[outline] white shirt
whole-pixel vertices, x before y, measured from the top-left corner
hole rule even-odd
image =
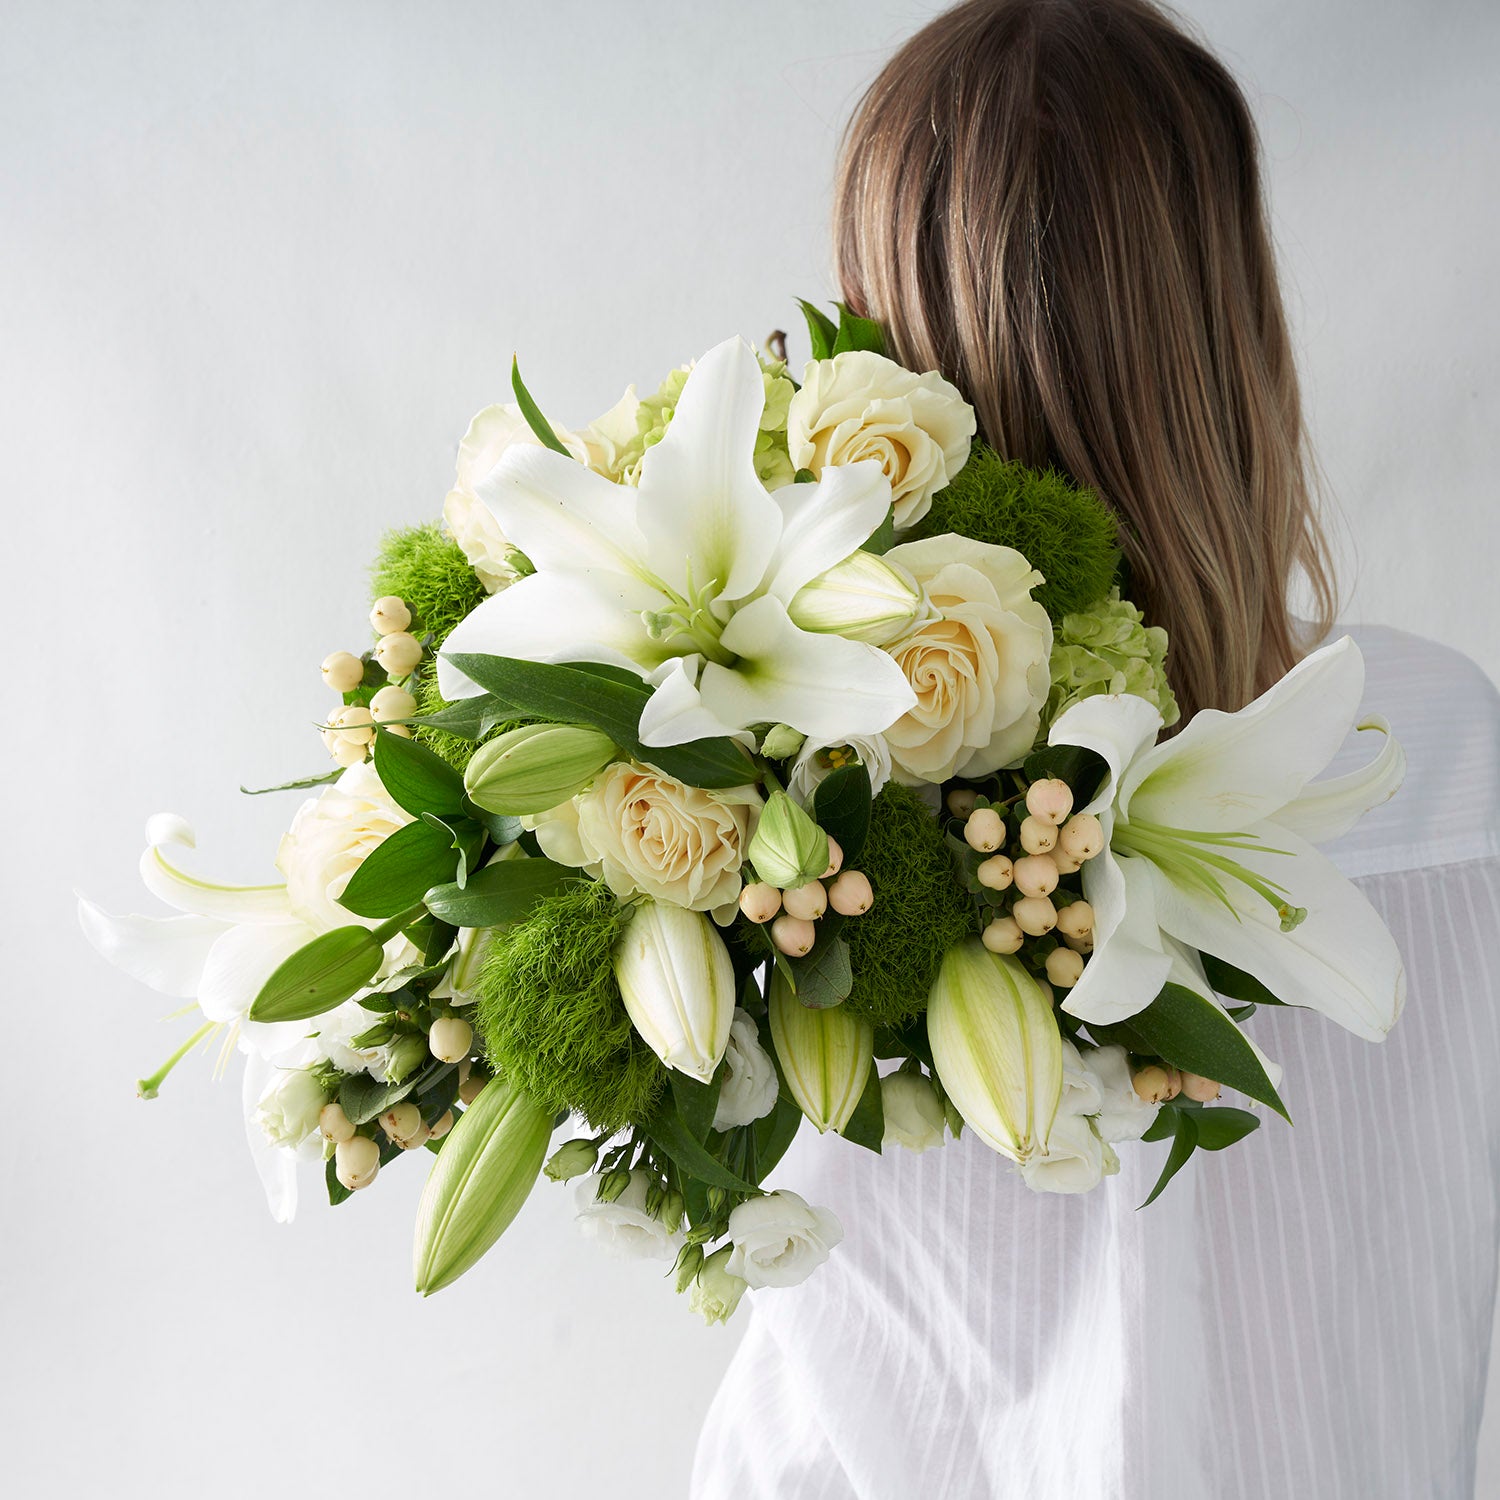
[[[753,1322],[708,1416],[693,1476],[697,1500],[979,1500],[1139,1500],[1171,1494],[1226,1500],[1454,1500],[1471,1495],[1489,1347],[1500,1224],[1500,701],[1480,669],[1456,652],[1387,628],[1351,631],[1367,655],[1367,710],[1387,716],[1408,752],[1405,788],[1327,852],[1358,882],[1395,932],[1409,966],[1405,1014],[1383,1046],[1357,1040],[1310,1011],[1258,1011],[1248,1030],[1288,1072],[1282,1091],[1296,1128],[1269,1115],[1251,1138],[1220,1154],[1199,1153],[1151,1208],[1139,1212],[1168,1147],[1122,1145],[1123,1172],[1079,1198],[1035,1194],[970,1132],[938,1151],[875,1155],[804,1132],[775,1179],[841,1216],[846,1240],[805,1286],[753,1294]],[[1373,752],[1351,745],[1332,775]]]

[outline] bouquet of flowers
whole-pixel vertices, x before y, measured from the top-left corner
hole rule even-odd
[[[83,928],[103,955],[155,990],[194,1001],[203,1022],[139,1092],[153,1098],[171,1066],[212,1035],[245,1055],[244,1102],[251,1146],[276,1217],[292,1217],[299,1161],[322,1159],[331,1203],[367,1189],[401,1157],[432,1153],[415,1236],[415,1285],[425,1295],[452,1283],[499,1238],[540,1177],[576,1180],[580,1224],[612,1249],[672,1260],[677,1287],[710,1322],[730,1315],[744,1289],[800,1282],[842,1238],[834,1214],[766,1181],[804,1121],[861,1149],[928,1149],[969,1128],[1038,1191],[1084,1192],[1117,1168],[1122,1143],[1172,1139],[1154,1197],[1197,1148],[1221,1150],[1257,1127],[1255,1110],[1220,1102],[1224,1089],[1284,1115],[1279,1072],[1243,1027],[1257,1005],[1304,1005],[1375,1041],[1399,1016],[1405,987],[1397,948],[1372,908],[1316,849],[1398,788],[1404,758],[1383,720],[1359,720],[1363,663],[1349,638],[1320,649],[1240,713],[1199,712],[1175,734],[1164,637],[1121,594],[1115,521],[1098,499],[1057,473],[1025,470],[975,441],[975,414],[949,382],[888,359],[879,327],[841,307],[836,321],[804,303],[814,356],[794,381],[778,334],[763,355],[732,339],[577,433],[550,424],[513,370],[514,403],[482,410],[465,434],[443,521],[388,536],[374,570],[373,648],[327,656],[321,673],[336,697],[320,733],[335,768],[289,786],[311,789],[280,844],[278,885],[221,886],[178,868],[193,833],[179,817],[151,819],[141,875],[176,916],[110,916],[83,902]],[[1362,771],[1315,781],[1357,722],[1381,747]]]

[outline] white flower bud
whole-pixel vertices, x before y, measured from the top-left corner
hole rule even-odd
[[[981,941],[990,952],[1001,955],[1015,954],[1025,942],[1022,929],[1013,917],[1002,916],[994,919],[986,926],[981,935]]]
[[[388,683],[374,694],[370,703],[370,711],[375,722],[380,723],[412,717],[417,711],[417,701],[414,696],[403,688]]]
[[[915,1073],[898,1071],[882,1077],[881,1086],[884,1121],[883,1146],[900,1145],[917,1153],[944,1145],[946,1120],[943,1105],[929,1079]]]
[[[446,1063],[455,1063],[468,1056],[473,1040],[473,1029],[469,1022],[459,1017],[443,1017],[433,1021],[429,1031],[429,1048],[435,1058]]]
[[[837,913],[851,917],[863,915],[873,904],[873,891],[867,876],[861,870],[843,870],[833,882],[828,891],[828,902]]]
[[[1015,903],[1012,909],[1012,915],[1022,932],[1033,937],[1042,936],[1051,931],[1056,923],[1057,911],[1048,897],[1024,897]]]
[[[422,647],[415,637],[403,630],[384,635],[375,648],[374,656],[383,669],[392,677],[404,677],[410,674],[421,661],[423,654]]]
[[[1024,856],[1014,863],[1013,874],[1015,886],[1026,897],[1049,897],[1058,886],[1059,872],[1051,856],[1044,854]]]
[[[863,551],[857,551],[801,588],[788,604],[788,614],[795,625],[810,632],[833,634],[883,647],[905,635],[930,612],[923,588],[902,568],[883,557]]]
[[[1060,826],[1073,807],[1073,794],[1067,783],[1057,778],[1047,778],[1032,783],[1026,793],[1025,801],[1028,812],[1039,819]]]
[[[739,902],[741,910],[748,919],[758,924],[763,924],[772,920],[781,909],[782,899],[781,894],[775,887],[763,882],[746,885],[742,890]]]
[[[977,808],[967,818],[964,829],[964,836],[967,843],[977,851],[988,854],[999,849],[1004,839],[1004,820],[995,808]]]
[[[823,915],[828,906],[827,893],[820,880],[812,880],[783,892],[783,908],[791,917],[813,922]]]
[[[989,890],[1002,891],[1010,886],[1014,877],[1014,867],[1010,858],[1003,854],[995,854],[982,862],[977,868],[976,876],[980,884]]]
[[[1087,952],[1092,950],[1094,934],[1095,912],[1089,901],[1073,901],[1058,911],[1056,926],[1059,935],[1071,946],[1079,945],[1078,951]]]
[[[415,1104],[404,1101],[393,1106],[381,1115],[379,1122],[389,1139],[400,1145],[424,1128],[420,1113]]]
[[[1020,843],[1027,854],[1038,854],[1049,853],[1057,844],[1058,832],[1057,825],[1029,814],[1022,822],[1019,831]]]
[[[1069,819],[1060,831],[1059,840],[1061,848],[1073,858],[1081,863],[1093,858],[1101,852],[1104,846],[1103,826],[1094,814],[1082,813]]]
[[[370,1185],[375,1179],[379,1169],[379,1149],[374,1140],[364,1136],[355,1135],[349,1139],[338,1143],[335,1149],[335,1174],[340,1183],[349,1191],[357,1191]]]
[[[778,972],[773,976],[769,998],[769,1017],[772,1039],[788,1087],[805,1115],[820,1132],[843,1129],[860,1101],[873,1063],[874,1034],[871,1024],[842,1005],[822,1010],[803,1006]]]
[[[398,596],[382,596],[376,600],[370,612],[370,624],[377,634],[383,636],[399,632],[405,632],[411,623],[412,615],[407,605]]]
[[[771,931],[772,940],[779,951],[790,957],[801,957],[810,952],[816,941],[816,929],[813,922],[784,913],[773,920]]]
[[[335,1100],[324,1105],[319,1115],[319,1127],[325,1138],[337,1144],[350,1139],[355,1135],[355,1127],[348,1119],[340,1104]]]
[[[322,677],[329,688],[338,693],[350,692],[359,685],[363,678],[364,664],[358,657],[347,651],[337,651],[325,657],[321,669]]]
[[[1049,982],[1061,989],[1068,989],[1076,985],[1084,970],[1084,960],[1079,953],[1068,947],[1059,947],[1049,954],[1045,962],[1045,971]]]

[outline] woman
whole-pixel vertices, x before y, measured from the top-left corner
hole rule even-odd
[[[973,1135],[921,1157],[805,1147],[787,1173],[844,1220],[846,1241],[814,1282],[757,1302],[751,1328],[710,1413],[697,1460],[694,1493],[705,1498],[981,1497],[1072,1500],[1176,1493],[1218,1497],[1454,1497],[1471,1495],[1500,1237],[1500,1037],[1492,952],[1500,912],[1500,705],[1479,669],[1453,652],[1385,628],[1355,631],[1368,661],[1368,704],[1391,719],[1411,766],[1403,793],[1330,850],[1397,932],[1409,965],[1410,1005],[1389,1044],[1376,1049],[1309,1015],[1258,1014],[1253,1034],[1287,1068],[1295,1130],[1273,1120],[1236,1152],[1198,1158],[1144,1214],[1156,1153],[1132,1152],[1120,1179],[1080,1199],[1032,1194]],[[1240,707],[1288,669],[1332,624],[1328,554],[1311,506],[1297,386],[1267,232],[1252,122],[1240,91],[1215,59],[1145,0],[970,0],[915,35],[871,86],[845,141],[836,208],[837,268],[846,300],[888,327],[896,356],[915,369],[938,368],[966,392],[992,445],[1031,464],[1055,463],[1105,497],[1119,513],[1133,596],[1172,634],[1174,685],[1185,710]],[[1314,624],[1298,625],[1287,604],[1295,574],[1312,600]]]

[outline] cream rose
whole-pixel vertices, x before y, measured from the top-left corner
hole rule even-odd
[[[940,782],[953,775],[982,776],[1016,761],[1031,748],[1050,686],[1051,623],[1045,609],[1031,597],[1031,590],[1043,580],[1018,551],[947,534],[897,546],[887,553],[923,584],[937,615],[888,650],[903,670],[917,697],[917,704],[885,732],[897,778],[907,783]]]
[[[383,840],[413,819],[390,798],[372,765],[364,761],[348,768],[335,783],[301,805],[279,846],[276,863],[285,877],[291,912],[319,932],[362,921],[373,928],[379,920],[360,918],[337,903],[357,867]]]
[[[929,511],[933,494],[945,486],[965,463],[976,428],[975,414],[954,386],[934,371],[919,375],[872,351],[849,351],[806,365],[802,387],[791,400],[787,423],[788,447],[792,464],[820,476],[824,468],[869,460],[878,463],[890,482],[897,529],[912,526]]]
[[[741,888],[740,869],[763,799],[753,786],[717,791],[694,788],[639,763],[620,761],[607,768],[587,790],[551,811],[526,818],[548,858],[582,868],[602,879],[622,898],[640,894],[695,911],[732,913]]]

